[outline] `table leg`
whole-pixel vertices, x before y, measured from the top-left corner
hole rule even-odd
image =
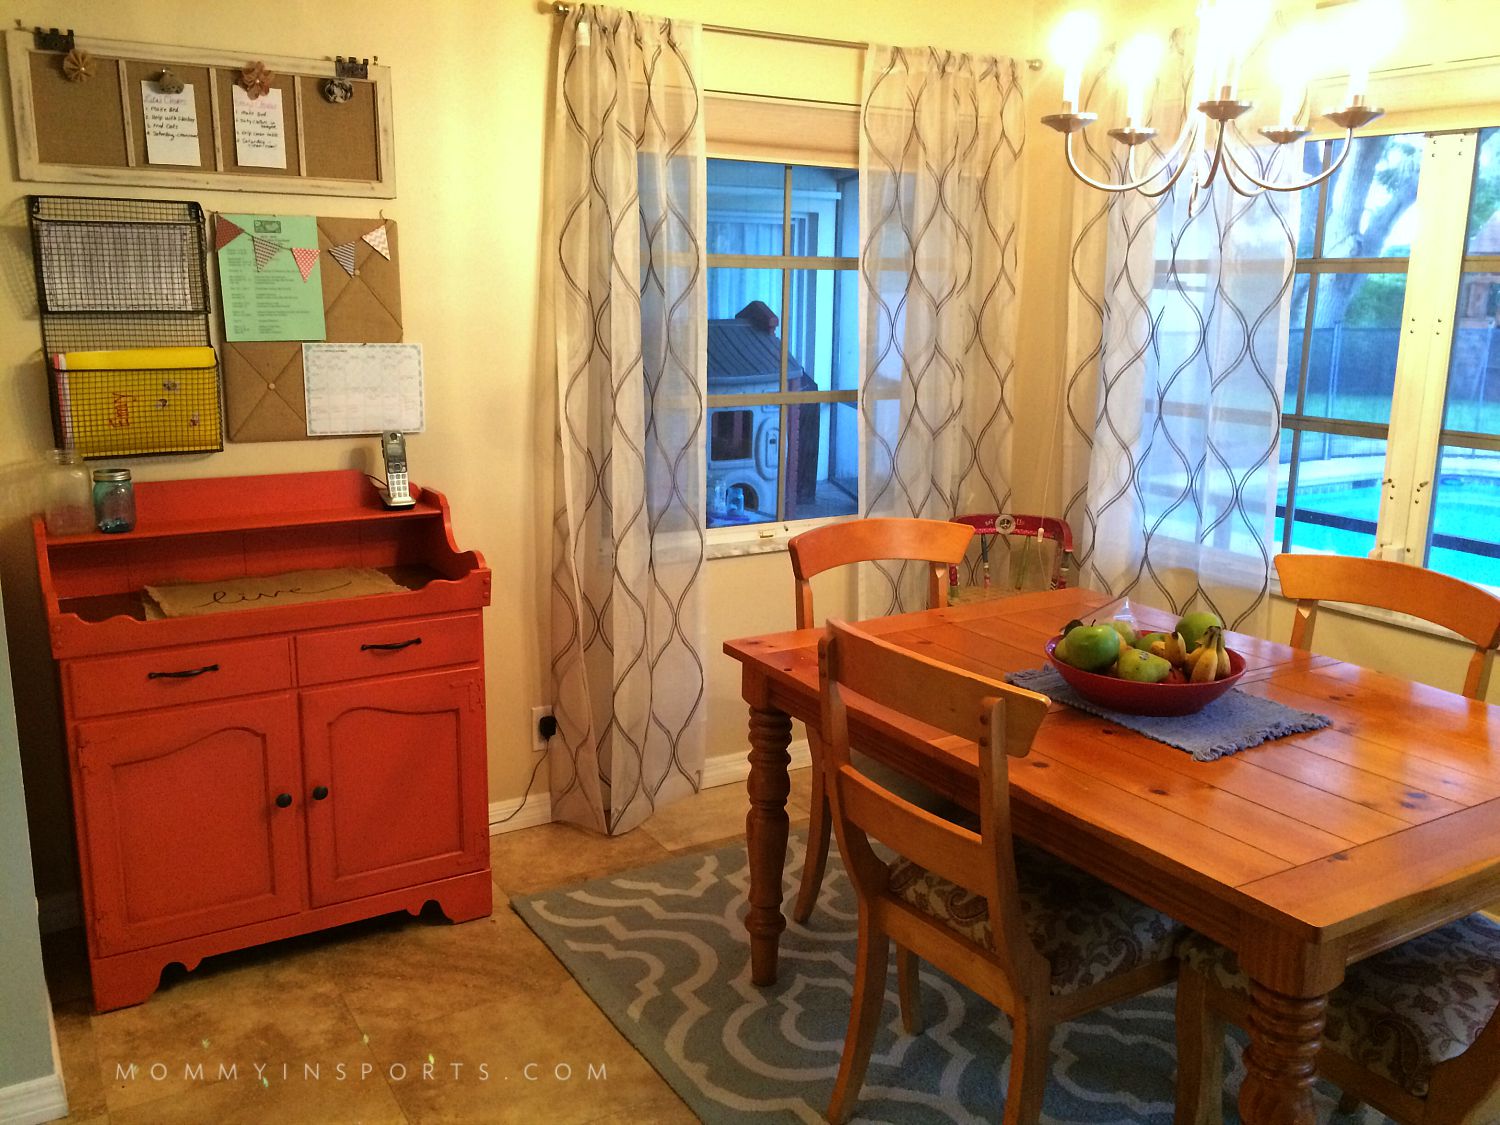
[[[789,824],[785,808],[790,786],[788,773],[791,718],[778,709],[751,706],[749,721],[749,773],[747,783],[750,806],[746,819],[747,848],[750,867],[749,908],[745,922],[750,935],[752,979],[756,985],[771,985],[776,981],[779,938],[786,924],[782,911],[784,870]]]
[[[1251,979],[1250,1044],[1245,1054],[1246,1077],[1239,1096],[1239,1109],[1245,1125],[1312,1125],[1315,1121],[1312,1094],[1315,1061],[1324,1028],[1326,996],[1293,997],[1266,987]]]

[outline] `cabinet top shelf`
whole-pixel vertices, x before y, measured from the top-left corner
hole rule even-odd
[[[160,539],[220,532],[303,527],[443,516],[442,508],[435,495],[413,487],[418,502],[410,508],[386,509],[371,481],[359,470],[337,470],[324,472],[137,483],[135,487],[137,511],[136,530],[127,533],[54,536],[43,532],[48,551],[78,546]]]

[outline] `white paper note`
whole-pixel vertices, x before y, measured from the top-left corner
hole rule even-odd
[[[187,83],[180,93],[161,93],[153,81],[142,81],[142,102],[148,164],[201,166],[198,125],[193,85]]]
[[[256,99],[251,99],[243,87],[237,84],[232,89],[234,130],[237,162],[241,167],[286,168],[286,143],[281,90],[274,88]]]
[[[304,343],[303,352],[307,432],[309,436],[371,434],[386,430],[420,432],[424,427],[422,350],[420,344]]]

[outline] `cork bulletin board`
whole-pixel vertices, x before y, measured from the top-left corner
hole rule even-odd
[[[336,74],[334,61],[270,56],[250,50],[227,52],[75,37],[75,45],[92,57],[91,73],[85,81],[71,81],[63,69],[64,53],[39,48],[30,30],[6,31],[20,178],[33,181],[188,188],[387,198],[396,197],[390,68],[370,63],[367,79],[349,78],[352,94],[345,102],[332,103],[323,96],[323,84]],[[285,140],[285,167],[249,167],[238,163],[232,98],[243,67],[260,60],[272,74],[271,86],[281,92],[281,127]],[[191,87],[198,134],[197,164],[149,163],[141,83],[154,81],[166,67]]]

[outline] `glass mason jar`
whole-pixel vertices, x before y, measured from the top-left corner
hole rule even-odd
[[[135,504],[131,474],[128,469],[98,469],[93,472],[93,505],[96,525],[99,531],[107,533],[129,532],[134,529],[136,516]]]
[[[48,533],[53,536],[64,536],[85,534],[95,529],[90,477],[75,451],[67,449],[59,449],[52,452],[52,461],[44,481],[43,508],[44,520]]]

